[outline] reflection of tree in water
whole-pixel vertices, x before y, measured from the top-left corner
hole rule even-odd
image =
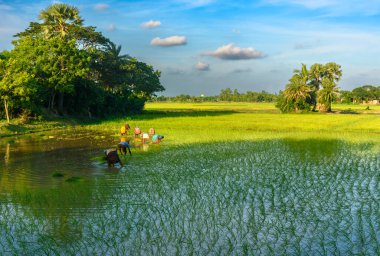
[[[20,214],[20,223],[31,222],[35,222],[39,223],[42,234],[46,234],[48,238],[56,243],[64,245],[77,242],[82,239],[83,233],[83,223],[87,216],[95,210],[99,211],[102,206],[106,204],[113,191],[112,186],[106,186],[102,181],[84,180],[80,180],[72,183],[66,182],[62,186],[55,188],[41,188],[20,190],[10,193],[8,199],[12,204],[18,207],[21,206],[24,214]],[[12,224],[17,226],[17,223]]]
[[[4,159],[5,163],[5,165],[8,165],[10,157],[10,143],[7,143],[6,146]]]
[[[107,179],[103,177],[97,178],[93,176],[88,177],[94,170],[90,157],[102,149],[95,144],[104,144],[104,142],[92,141],[86,138],[82,141],[74,140],[69,141],[51,140],[34,141],[30,140],[17,140],[15,146],[8,143],[2,145],[4,160],[0,162],[0,217],[0,237],[0,252],[12,244],[17,248],[30,241],[31,246],[41,242],[46,245],[45,248],[50,248],[49,243],[61,245],[79,242],[83,236],[83,224],[88,216],[95,212],[102,212],[101,208],[106,204],[114,191],[114,187],[108,183]],[[56,178],[51,175],[57,172],[62,173],[64,177]],[[70,177],[72,182],[67,181]]]

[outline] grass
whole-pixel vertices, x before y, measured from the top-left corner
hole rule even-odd
[[[228,108],[228,104],[160,104],[147,104],[146,114],[66,129],[65,134],[91,133],[101,134],[93,141],[100,141],[112,137],[119,140],[118,128],[126,122],[145,131],[152,127],[166,137],[160,145],[153,145],[146,154],[135,150],[129,158],[124,171],[86,178],[83,182],[55,183],[53,188],[35,188],[24,191],[9,191],[0,206],[0,252],[7,254],[42,254],[127,255],[144,254],[250,255],[271,255],[276,254],[299,255],[339,254],[343,255],[360,254],[374,255],[379,253],[380,241],[380,175],[380,115],[363,113],[357,114],[281,114],[260,109],[271,108],[265,104],[233,104]],[[24,175],[19,182],[26,182]],[[96,157],[90,161],[99,162]]]

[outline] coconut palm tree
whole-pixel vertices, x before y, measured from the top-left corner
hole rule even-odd
[[[294,104],[295,110],[297,112],[302,109],[308,108],[307,107],[308,103],[307,105],[306,100],[311,97],[310,96],[310,88],[307,84],[307,76],[303,76],[298,74],[296,74],[288,81],[290,82],[286,87],[284,91],[284,96],[287,103],[291,103]]]
[[[83,21],[79,15],[79,11],[76,7],[60,3],[51,5],[42,11],[39,15],[39,19],[43,21],[42,25],[44,29],[45,34],[49,37],[57,34],[64,37],[68,34],[70,27],[77,26],[83,26]]]
[[[327,112],[331,112],[331,105],[332,103],[336,98],[338,94],[338,88],[335,82],[326,77],[322,80],[322,87],[323,87],[318,93],[318,100],[320,103],[322,108],[321,109]]]
[[[312,112],[316,110],[317,102],[317,93],[319,90],[321,85],[324,72],[324,65],[317,63],[316,63],[312,65],[309,72],[309,77],[310,81],[309,85],[311,86],[311,90],[310,94],[311,98],[311,103],[313,106]]]

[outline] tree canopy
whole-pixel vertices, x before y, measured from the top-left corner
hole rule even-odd
[[[338,90],[336,82],[337,83],[340,79],[342,75],[341,65],[331,62],[324,65],[319,63],[313,64],[309,71],[304,63],[300,70],[294,70],[294,75],[289,80],[289,82],[286,86],[284,91],[280,92],[280,96],[278,98],[276,106],[283,112],[290,112],[309,111],[311,108],[314,112],[319,104],[319,110],[330,112],[331,110],[331,103],[336,98]]]
[[[40,22],[31,22],[28,28],[16,35],[16,40],[12,41],[14,48],[9,52],[4,51],[0,55],[0,96],[4,103],[4,113],[9,121],[10,116],[15,116],[24,110],[39,115],[48,112],[62,115],[91,116],[99,116],[114,115],[140,112],[144,105],[145,101],[164,89],[160,81],[160,72],[150,65],[131,57],[127,54],[121,54],[121,46],[117,45],[97,31],[95,27],[85,26],[77,8],[66,4],[57,3],[49,6],[40,12],[39,16]]]

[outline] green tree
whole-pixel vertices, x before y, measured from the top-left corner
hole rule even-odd
[[[338,93],[338,89],[336,83],[328,77],[324,77],[322,81],[322,87],[323,87],[318,93],[318,99],[321,106],[320,105],[320,110],[328,112],[331,112],[331,107],[332,103],[337,97]]]
[[[83,25],[83,20],[79,15],[79,11],[76,7],[61,3],[57,3],[52,5],[41,11],[39,15],[39,19],[43,21],[42,26],[45,34],[49,37],[58,35],[64,37],[69,33],[70,29],[74,27]]]
[[[157,70],[154,70],[153,66],[147,64],[143,62],[141,62],[134,58],[129,58],[126,64],[121,67],[126,71],[125,85],[127,85],[133,94],[137,96],[146,100],[151,99],[151,97],[155,95],[155,91],[156,92],[164,91],[165,89],[161,84],[160,80],[161,72]]]
[[[219,95],[220,100],[223,101],[231,101],[232,99],[232,90],[229,88],[225,88],[227,89],[222,89]]]
[[[301,110],[308,110],[309,108],[309,104],[307,103],[307,99],[310,98],[310,88],[307,84],[307,76],[303,76],[307,73],[303,72],[301,74],[295,74],[289,81],[283,93],[285,100],[288,106],[290,104],[294,106],[295,113]]]
[[[17,56],[13,56],[5,51],[0,54],[0,96],[3,101],[4,105],[4,109],[8,125],[10,122],[10,107],[18,102],[24,103],[29,102],[34,91],[34,80],[33,75],[26,71],[23,67],[23,63],[18,60]]]

